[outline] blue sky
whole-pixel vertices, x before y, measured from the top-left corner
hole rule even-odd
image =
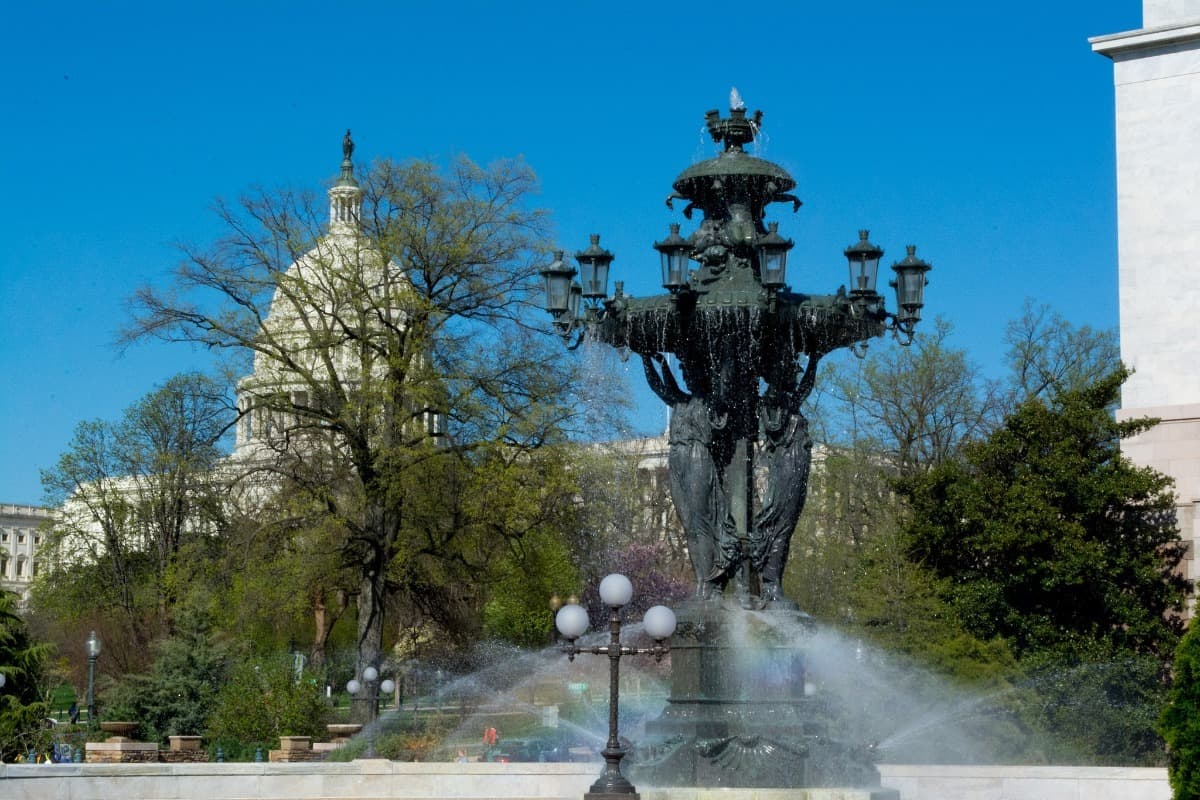
[[[553,212],[561,246],[580,250],[594,231],[616,255],[613,272],[634,295],[658,293],[657,254],[650,247],[678,217],[661,203],[678,172],[715,151],[702,132],[704,111],[727,106],[731,86],[766,117],[758,154],[789,169],[805,204],[797,215],[776,211],[783,233],[795,240],[788,280],[797,291],[828,292],[845,282],[842,250],[867,226],[890,264],[910,242],[933,264],[926,314],[942,314],[955,325],[954,341],[989,373],[1002,372],[1002,331],[1028,295],[1051,305],[1077,324],[1117,325],[1117,284],[1111,64],[1091,52],[1086,37],[1138,28],[1142,12],[1136,0],[969,2],[725,3],[244,2],[22,3],[6,8],[0,39],[0,362],[7,380],[0,398],[0,502],[40,503],[39,470],[53,465],[81,420],[112,417],[173,374],[207,362],[184,346],[144,345],[120,354],[113,343],[131,293],[142,283],[165,284],[178,259],[176,242],[207,243],[219,233],[210,205],[254,186],[317,187],[337,174],[342,132],[354,129],[357,159],[470,156],[479,161],[521,154],[543,181],[539,203]],[[660,429],[664,417],[643,391],[640,427]]]

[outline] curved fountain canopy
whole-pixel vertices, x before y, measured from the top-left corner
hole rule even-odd
[[[677,194],[703,210],[707,218],[720,218],[728,215],[727,206],[732,203],[743,203],[750,206],[754,219],[762,219],[764,206],[775,201],[793,201],[780,196],[797,186],[795,180],[781,167],[769,161],[748,155],[742,148],[753,140],[761,128],[762,112],[758,110],[749,120],[744,109],[732,109],[729,118],[723,120],[716,109],[706,112],[706,125],[714,141],[725,145],[723,151],[715,158],[699,162],[684,170],[672,185]]]

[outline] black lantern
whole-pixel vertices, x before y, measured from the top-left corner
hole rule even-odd
[[[539,272],[545,279],[545,309],[557,318],[569,310],[572,279],[577,273],[575,269],[567,265],[563,260],[564,251],[555,251],[553,262]]]
[[[761,282],[763,286],[769,289],[780,289],[786,284],[786,259],[787,253],[793,246],[793,240],[785,239],[778,234],[778,222],[770,222],[768,234],[759,238],[756,244],[759,260]]]
[[[590,239],[590,245],[587,250],[576,253],[576,258],[580,265],[582,285],[582,297],[589,299],[604,298],[607,294],[607,286],[610,263],[614,260],[613,254],[599,246],[599,234],[591,234]]]
[[[850,292],[852,297],[860,298],[874,295],[878,273],[878,266],[883,253],[882,249],[870,243],[868,230],[859,230],[859,242],[845,249],[844,253],[848,261],[850,276]]]
[[[911,326],[920,320],[924,290],[928,282],[925,274],[931,269],[931,265],[915,256],[915,245],[907,245],[907,256],[900,262],[893,264],[892,268],[896,274],[896,278],[889,283],[896,291],[898,311],[897,318],[898,322]]]
[[[665,241],[653,243],[654,248],[660,252],[662,269],[662,286],[672,293],[676,292],[687,285],[687,275],[691,244],[679,234],[680,224],[673,223],[669,225],[670,233]]]

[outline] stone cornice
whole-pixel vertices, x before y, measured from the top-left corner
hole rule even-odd
[[[1093,51],[1110,58],[1131,54],[1133,51],[1154,49],[1183,43],[1200,42],[1200,19],[1199,21],[1181,25],[1173,25],[1142,29],[1089,38]]]

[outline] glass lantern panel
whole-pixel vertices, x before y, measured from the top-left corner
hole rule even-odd
[[[688,259],[687,252],[684,248],[679,248],[661,252],[663,276],[662,285],[668,289],[686,286],[686,279]]]
[[[603,297],[607,295],[607,288],[609,268],[610,264],[604,260],[596,259],[589,270],[585,270],[585,276],[590,271],[591,273],[591,282],[584,282],[584,292],[585,296],[594,297]]]
[[[765,286],[782,286],[785,282],[786,258],[786,251],[782,250],[764,251],[762,255],[763,270],[762,279]]]
[[[590,296],[592,296],[591,290],[596,281],[596,264],[594,260],[589,258],[579,260],[580,271],[579,276],[584,292]]]
[[[570,289],[568,310],[572,319],[579,319],[581,315],[582,297],[583,295],[582,288],[578,283],[573,283]]]
[[[879,259],[868,258],[861,261],[851,263],[851,282],[853,291],[867,293],[874,293],[876,288]]]
[[[923,291],[926,280],[923,272],[913,270],[900,275],[899,288],[901,294],[899,299],[902,305],[920,307],[923,303]]]
[[[898,271],[896,285],[897,302],[902,319],[915,321],[920,319],[920,312],[923,305],[923,292],[926,281],[923,271],[915,270]]]
[[[568,310],[569,304],[570,280],[569,274],[547,274],[545,287],[546,301],[546,310],[552,313],[559,313]]]

